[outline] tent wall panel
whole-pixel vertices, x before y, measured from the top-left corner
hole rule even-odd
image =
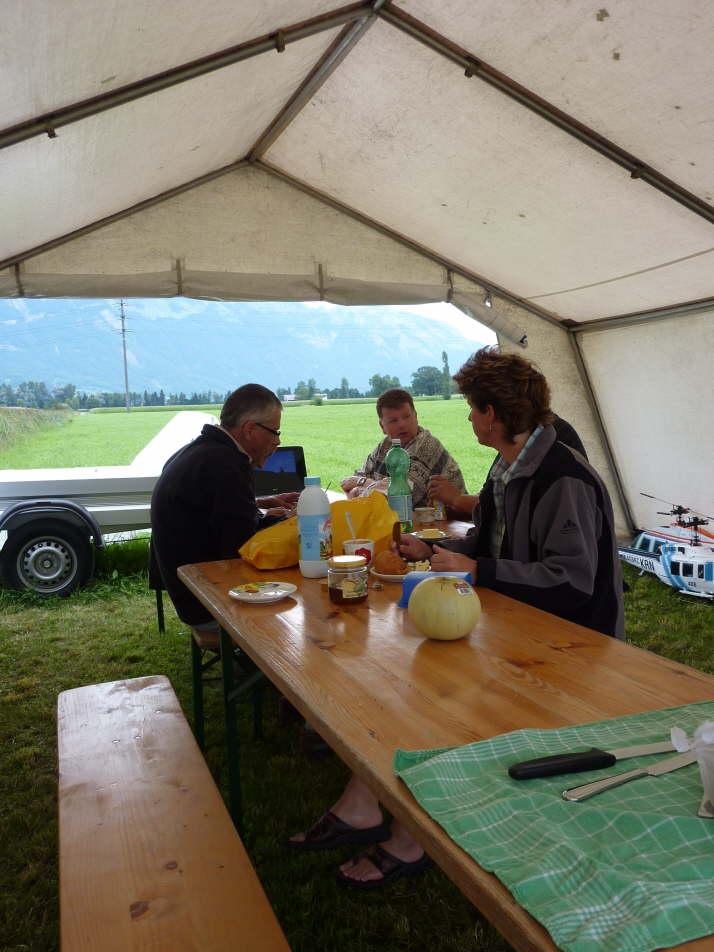
[[[714,516],[714,419],[712,415],[712,340],[714,336],[714,310],[581,334],[581,347],[621,471],[636,522],[641,527],[663,524],[667,521],[656,513],[668,507],[639,495],[643,492]]]
[[[18,286],[14,269],[4,269],[0,271],[0,297],[5,298],[9,298],[18,296]]]
[[[115,276],[125,275],[124,296],[164,296],[171,293],[210,299],[245,300],[256,294],[258,299],[314,300],[323,297],[339,303],[389,303],[444,300],[449,286],[444,268],[398,242],[353,219],[270,174],[255,168],[242,168],[26,261],[20,271],[29,295],[86,297],[117,295]],[[179,260],[181,274],[169,274]],[[7,285],[9,293],[15,294],[15,281]],[[156,286],[152,289],[151,276],[156,275]],[[173,280],[173,291],[166,285]]]

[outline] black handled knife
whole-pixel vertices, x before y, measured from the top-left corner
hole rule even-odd
[[[610,750],[604,750],[594,747],[586,751],[570,752],[538,758],[513,764],[508,770],[509,775],[515,780],[524,780],[605,768],[614,765],[617,761],[634,757],[667,752],[675,749],[670,741],[640,745]]]

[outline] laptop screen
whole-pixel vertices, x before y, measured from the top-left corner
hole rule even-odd
[[[256,496],[270,495],[283,492],[300,491],[304,488],[304,478],[306,474],[306,469],[303,450],[302,446],[280,446],[267,460],[263,468],[254,470]]]

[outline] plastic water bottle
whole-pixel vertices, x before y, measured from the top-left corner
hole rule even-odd
[[[303,576],[310,578],[326,577],[328,569],[328,560],[332,555],[331,514],[329,501],[325,492],[320,489],[320,476],[307,476],[304,481],[304,488],[299,497],[296,510],[298,525],[300,552],[299,567]]]
[[[411,463],[410,455],[401,447],[399,439],[393,439],[391,448],[386,455],[385,463],[390,479],[387,495],[389,505],[396,514],[401,524],[402,532],[408,533],[413,530],[412,492],[407,478]]]

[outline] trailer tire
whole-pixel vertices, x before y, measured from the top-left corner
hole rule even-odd
[[[2,552],[2,567],[5,581],[14,588],[27,589],[41,596],[66,596],[87,581],[93,571],[94,555],[89,539],[77,527],[58,521],[39,524],[30,524],[10,533]]]

